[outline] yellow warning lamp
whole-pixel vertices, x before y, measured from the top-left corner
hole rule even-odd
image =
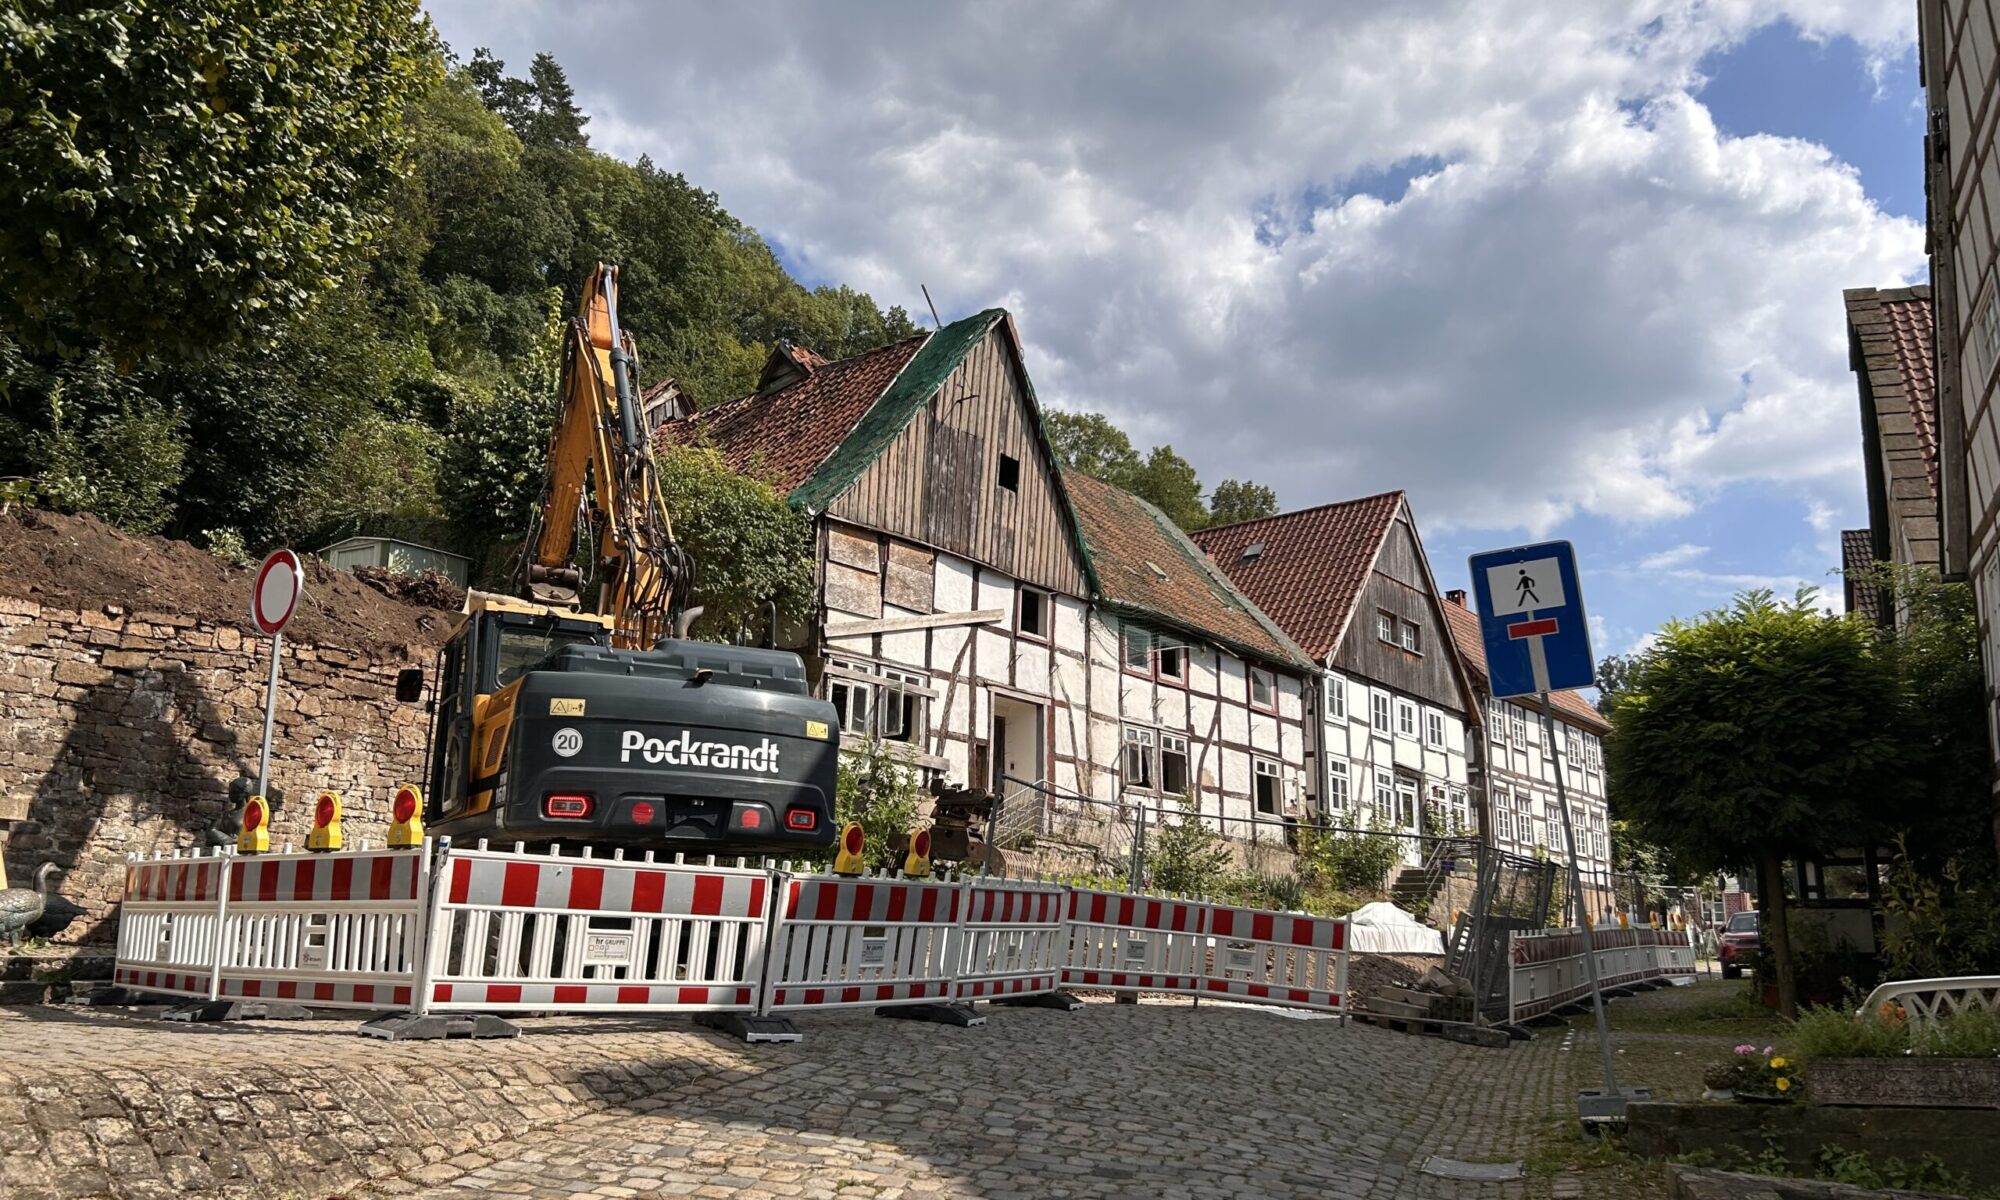
[[[842,831],[833,868],[835,874],[854,876],[862,874],[866,868],[862,853],[865,840],[861,824],[857,821],[849,823]]]
[[[911,878],[924,878],[930,874],[930,862],[931,832],[928,827],[913,832],[909,840],[909,850],[903,866],[904,876]]]
[[[413,848],[421,845],[424,836],[422,813],[423,806],[421,792],[413,785],[404,784],[398,787],[392,797],[391,815],[392,821],[387,834],[387,843],[390,848]]]
[[[339,793],[331,790],[323,790],[315,802],[313,827],[306,840],[306,849],[315,852],[337,851],[343,847],[342,818],[342,803]]]
[[[1626,929],[1630,929],[1630,919],[1629,912],[1621,910],[1618,914],[1618,918],[1620,927]]]
[[[268,852],[270,847],[270,807],[263,795],[252,795],[246,803],[242,812],[237,848],[238,852],[244,854],[254,854]]]

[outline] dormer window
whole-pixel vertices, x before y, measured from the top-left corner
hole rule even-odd
[[[1252,542],[1242,550],[1240,557],[1242,561],[1254,561],[1260,559],[1265,549],[1265,542]]]

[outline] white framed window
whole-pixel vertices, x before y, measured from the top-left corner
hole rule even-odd
[[[1375,776],[1372,808],[1378,826],[1386,827],[1393,822],[1396,798],[1396,781],[1393,772],[1377,770]]]
[[[1346,682],[1341,676],[1334,675],[1323,678],[1324,707],[1328,721],[1345,721],[1347,716]]]
[[[1275,675],[1271,672],[1252,666],[1249,670],[1250,690],[1250,701],[1253,706],[1262,709],[1275,711],[1277,705],[1277,687]]]
[[[916,689],[922,689],[928,681],[925,676],[884,666],[880,672],[884,682],[877,686],[876,703],[878,735],[886,740],[912,742],[920,739],[924,714],[924,697]]]
[[[1584,768],[1584,760],[1581,739],[1578,733],[1573,730],[1567,730],[1565,738],[1565,752],[1573,769],[1580,771]]]
[[[1253,758],[1253,795],[1256,811],[1261,815],[1278,815],[1281,809],[1282,783],[1279,765],[1276,761],[1262,758]]]
[[[1017,630],[1023,638],[1046,642],[1051,637],[1053,607],[1051,593],[1022,585],[1018,592]]]
[[[1170,795],[1190,795],[1189,778],[1189,745],[1186,737],[1162,732],[1159,737],[1159,775],[1160,791]]]
[[[1155,732],[1151,729],[1127,725],[1123,731],[1124,763],[1123,787],[1127,790],[1154,790],[1155,753],[1157,746]]]
[[[1157,676],[1161,679],[1184,682],[1187,675],[1187,647],[1182,643],[1159,637],[1156,641],[1154,660]]]
[[[1425,710],[1425,742],[1429,747],[1441,749],[1445,746],[1445,721],[1442,713],[1434,710]]]
[[[926,675],[879,664],[833,660],[826,677],[826,697],[835,706],[837,723],[844,734],[919,744],[927,733],[928,706],[931,696]]]
[[[1398,734],[1412,738],[1418,736],[1416,705],[1410,701],[1399,699],[1395,702],[1396,726]]]
[[[1331,813],[1343,813],[1347,811],[1351,802],[1349,764],[1342,760],[1334,759],[1329,761],[1327,779],[1326,810]]]
[[[1490,701],[1488,706],[1489,730],[1491,740],[1505,745],[1508,735],[1506,714],[1504,705],[1497,701]]]
[[[1413,652],[1421,653],[1421,633],[1419,628],[1415,623],[1408,621],[1401,621],[1399,625],[1400,643],[1403,649]]]
[[[1511,794],[1508,789],[1496,786],[1492,790],[1492,806],[1498,840],[1511,842],[1515,840],[1515,823]]]
[[[1123,663],[1126,669],[1150,674],[1151,662],[1152,638],[1150,632],[1141,626],[1126,623],[1121,630]]]
[[[1389,734],[1392,730],[1391,700],[1387,693],[1376,691],[1371,691],[1371,723],[1374,730],[1382,734]]]
[[[1463,787],[1453,785],[1448,792],[1448,804],[1460,828],[1469,832],[1475,831],[1467,790]]]
[[[1510,739],[1517,748],[1526,748],[1529,744],[1526,716],[1524,710],[1517,705],[1507,705],[1510,730]]]
[[[1378,624],[1378,639],[1393,645],[1398,643],[1397,619],[1394,615],[1387,612],[1378,610],[1377,616]]]
[[[864,682],[838,677],[830,677],[828,686],[829,698],[836,711],[837,721],[842,731],[865,737],[872,733],[873,685]]]

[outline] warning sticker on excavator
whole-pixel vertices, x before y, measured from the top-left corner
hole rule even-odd
[[[548,714],[552,716],[579,717],[586,715],[586,700],[582,698],[560,698],[552,697],[549,702]]]
[[[810,719],[806,723],[806,737],[823,740],[829,737],[830,731],[828,723]]]

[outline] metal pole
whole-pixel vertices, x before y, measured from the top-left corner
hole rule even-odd
[[[282,632],[272,634],[270,667],[267,682],[263,735],[257,779],[256,795],[267,796],[268,775],[274,724],[275,698],[279,675],[279,667]]]
[[[1128,891],[1138,891],[1141,883],[1144,858],[1144,845],[1147,809],[1144,803],[1140,801],[1135,807],[1135,817],[1134,838],[1128,874]]]
[[[1582,917],[1579,923],[1584,944],[1586,973],[1590,984],[1595,1023],[1603,1061],[1606,1099],[1614,1101],[1621,1097],[1615,1078],[1614,1061],[1595,956],[1591,915],[1581,901],[1581,874],[1574,833],[1569,812],[1563,774],[1563,763],[1555,736],[1548,692],[1539,693],[1542,726],[1554,769],[1556,788],[1569,860],[1572,899]]]

